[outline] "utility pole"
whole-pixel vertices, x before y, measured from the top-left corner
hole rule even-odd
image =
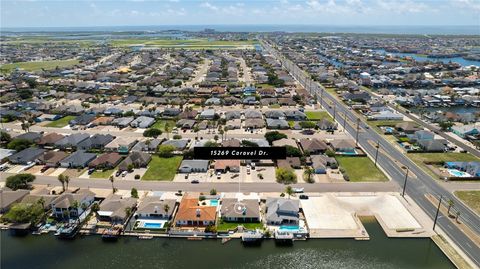
[[[439,201],[439,202],[436,213],[434,221],[433,230],[435,230],[436,225],[438,217],[441,204],[443,196],[441,194]]]
[[[404,184],[403,188],[402,197],[404,197],[405,191],[406,190],[406,186],[408,178],[409,171],[409,167],[407,165],[407,170],[406,172]]]
[[[375,166],[377,166],[377,162],[378,156],[380,146],[380,142],[378,139],[376,148],[375,161]]]
[[[360,125],[360,118],[357,118],[357,122],[356,133],[356,146],[358,146],[359,129]]]

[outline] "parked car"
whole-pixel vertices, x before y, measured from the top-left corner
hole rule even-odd
[[[125,177],[128,173],[128,171],[123,171],[121,174],[122,177]]]
[[[121,170],[117,170],[115,174],[116,177],[119,177],[121,175],[122,171]]]
[[[0,166],[0,170],[1,172],[5,171],[9,169],[9,166],[6,164],[4,164]]]
[[[304,200],[309,199],[309,196],[303,194],[299,196],[299,200],[300,199]]]
[[[199,184],[200,183],[199,180],[195,179],[191,181],[191,184]]]
[[[95,168],[90,168],[88,171],[88,175],[91,175],[95,170]]]
[[[304,192],[304,188],[292,188],[292,190],[296,193],[303,193]]]
[[[43,173],[49,169],[49,167],[47,166],[43,166],[40,171],[42,173]]]

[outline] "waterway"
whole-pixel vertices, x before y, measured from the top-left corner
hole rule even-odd
[[[375,51],[382,54],[389,54],[401,57],[410,57],[415,60],[419,62],[431,61],[433,62],[440,61],[446,63],[451,62],[455,62],[461,65],[462,66],[469,66],[473,65],[478,66],[480,67],[480,61],[467,60],[461,57],[441,58],[430,58],[423,55],[419,55],[414,53],[407,53],[387,52],[383,49],[375,50]]]
[[[363,223],[371,237],[370,241],[356,241],[352,239],[312,239],[305,241],[297,241],[291,246],[277,246],[273,240],[267,240],[257,247],[244,247],[239,240],[233,240],[223,245],[220,240],[189,241],[185,239],[173,239],[161,238],[149,240],[140,240],[133,237],[122,238],[116,243],[102,243],[100,236],[85,236],[72,241],[65,241],[57,239],[52,235],[17,237],[10,236],[7,230],[1,232],[1,269],[40,269],[47,268],[51,269],[122,268],[192,268],[200,269],[229,268],[339,268],[371,269],[378,268],[384,269],[393,268],[430,268],[434,269],[455,268],[452,264],[431,239],[388,239],[377,222]]]

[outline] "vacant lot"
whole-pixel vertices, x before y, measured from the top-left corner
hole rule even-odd
[[[179,166],[183,158],[180,156],[176,156],[169,158],[164,158],[156,156],[153,156],[151,161],[145,174],[143,175],[142,180],[150,180],[169,181],[173,180]]]
[[[478,214],[480,215],[480,191],[456,191],[454,194],[468,206]]]
[[[170,128],[171,131],[175,126],[175,121],[171,120],[159,120],[155,122],[150,128],[153,128],[161,130],[163,133],[165,130],[165,126],[168,121]]]
[[[57,67],[61,68],[65,67],[69,67],[75,65],[79,63],[79,60],[71,59],[73,60],[62,60],[44,61],[22,62],[15,63],[2,65],[0,68],[1,73],[6,73],[10,72],[16,68],[19,68],[28,71],[39,71],[43,69],[47,70],[51,70],[56,68]]]
[[[358,157],[340,156],[336,156],[339,166],[345,170],[345,174],[349,177],[349,180],[353,182],[372,181],[386,181],[388,180],[384,174],[380,171],[368,157]]]
[[[408,156],[409,157],[413,160],[418,163],[431,162],[437,162],[441,161],[445,162],[454,161],[480,161],[480,159],[472,155],[467,153],[449,152],[447,153],[409,153]]]
[[[306,111],[305,113],[307,117],[308,120],[321,120],[325,118],[326,119],[331,121],[333,120],[330,116],[326,111]]]
[[[69,121],[75,119],[75,116],[66,116],[64,117],[59,119],[51,122],[45,125],[46,127],[61,128],[67,126],[69,123]]]

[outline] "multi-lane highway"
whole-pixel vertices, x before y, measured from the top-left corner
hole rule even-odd
[[[321,85],[314,81],[302,70],[295,64],[291,60],[287,59],[267,42],[263,41],[263,47],[280,61],[286,70],[304,87],[311,93],[318,96],[327,111],[331,114],[336,113],[337,120],[347,118],[345,129],[355,138],[357,134],[357,121],[359,125],[358,144],[371,156],[375,156],[377,150],[375,145],[379,140],[382,148],[378,153],[378,165],[396,182],[402,187],[405,180],[405,172],[402,168],[402,165],[408,167],[412,173],[416,175],[416,178],[409,178],[406,188],[406,194],[410,196],[432,219],[435,217],[436,209],[425,197],[426,194],[431,194],[438,197],[442,195],[445,200],[452,199],[455,203],[455,209],[461,212],[461,221],[477,233],[480,233],[480,217],[462,203],[452,194],[446,190],[401,152],[393,146],[380,135],[373,130],[368,128],[362,128],[367,125],[360,119],[344,104],[327,92]],[[474,263],[480,267],[480,248],[469,238],[455,226],[444,216],[440,214],[437,224]],[[343,124],[343,119],[338,122]]]

